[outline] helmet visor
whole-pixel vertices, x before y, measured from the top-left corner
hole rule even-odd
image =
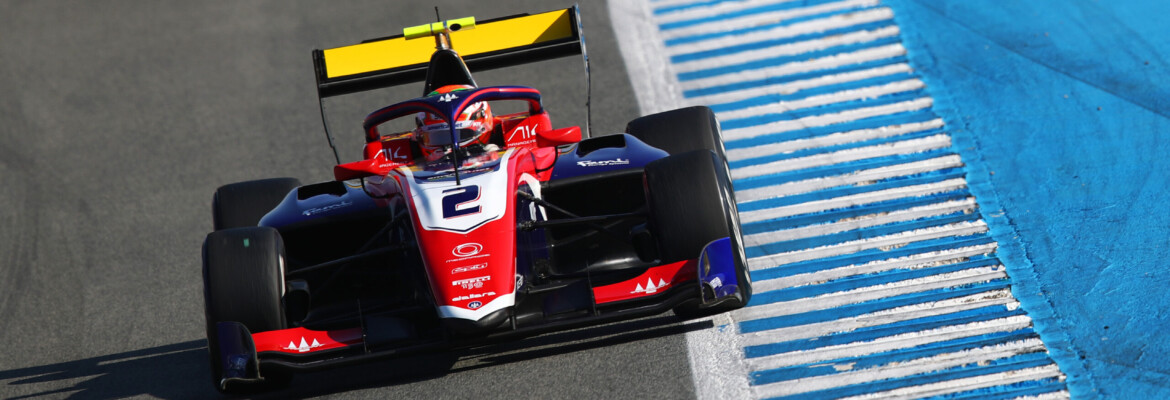
[[[434,147],[447,146],[451,145],[452,136],[446,123],[427,125],[422,132],[421,144],[425,146]],[[460,121],[456,123],[456,131],[460,145],[478,138],[481,133],[481,124],[474,121]]]

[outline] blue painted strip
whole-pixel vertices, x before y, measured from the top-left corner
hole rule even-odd
[[[700,79],[713,77],[752,70],[776,66],[794,62],[801,62],[819,58],[834,56],[844,53],[852,52],[894,44],[900,43],[900,38],[896,36],[891,36],[858,43],[837,45],[820,50],[793,55],[788,55],[750,61],[743,63],[685,72],[677,74],[679,81],[683,82]]]
[[[875,261],[904,257],[916,254],[988,244],[995,242],[986,232],[972,235],[953,237],[947,237],[910,243],[904,246],[892,250],[870,249],[855,253],[793,263],[771,268],[752,271],[752,279],[758,281],[808,273]]]
[[[774,399],[794,400],[836,398],[885,391],[931,383],[1030,368],[1048,365],[1052,363],[1044,352],[1023,354],[1001,359],[988,361],[986,366],[975,364],[961,366],[943,370],[897,378],[864,383],[788,396],[774,397]]]
[[[734,190],[743,190],[754,189],[817,178],[822,178],[850,174],[859,171],[928,160],[954,154],[950,149],[940,148],[911,154],[899,154],[858,160],[835,164],[782,172],[774,174],[761,175],[733,180]],[[733,169],[751,165],[739,165],[737,161],[729,163]],[[889,138],[894,141],[904,139],[901,135]]]
[[[914,110],[874,116],[855,120],[789,131],[765,134],[749,138],[725,141],[725,149],[732,149],[747,148],[782,141],[815,137],[834,133],[851,131],[861,129],[868,129],[908,123],[932,121],[939,117],[927,108]]]
[[[749,347],[745,348],[746,357],[754,358],[799,351],[803,351],[832,346],[854,343],[871,342],[878,339],[902,334],[927,331],[950,326],[955,326],[1006,318],[1025,314],[1023,310],[1010,310],[1002,305],[994,305],[943,315],[927,317],[860,329],[850,332]]]
[[[1065,383],[1056,378],[1047,378],[1039,380],[1018,382],[1014,384],[989,387],[962,392],[946,394],[927,398],[925,400],[1000,400],[1014,399],[1027,396],[1033,396],[1065,390]]]
[[[851,371],[855,371],[942,354],[951,353],[1036,337],[1036,333],[1030,327],[1014,331],[1000,332],[926,344],[913,347],[853,357],[849,357],[826,361],[767,370],[751,372],[752,385],[798,379],[808,377],[830,375],[840,373],[834,366],[841,365],[852,365]]]
[[[858,7],[846,9],[782,20],[778,22],[719,32],[701,33],[673,38],[664,41],[664,44],[668,47],[697,42],[728,36],[736,36],[773,29],[781,27],[814,20],[828,18],[839,15],[854,13],[870,9],[879,8],[870,6],[862,6]]]
[[[904,268],[847,277],[817,284],[793,287],[763,292],[753,293],[753,305],[757,305],[808,298],[826,294],[903,281],[975,268],[986,267],[999,264],[999,260],[993,257],[983,256],[975,256],[966,261],[958,262],[923,268],[910,269]],[[756,296],[761,297],[756,301]]]
[[[684,97],[689,98],[727,93],[742,90],[755,88],[763,86],[778,85],[826,76],[853,72],[906,62],[906,58],[902,55],[889,58],[874,60],[827,69],[816,70],[794,74],[767,77],[762,79],[739,81],[731,83],[702,88],[686,90],[683,93]]]
[[[673,12],[689,9],[701,7],[714,6],[729,1],[736,1],[734,0],[709,0],[705,1],[697,1],[692,3],[672,5],[673,6],[658,7],[653,10],[653,14],[657,16]]]
[[[821,115],[833,114],[855,109],[867,107],[874,107],[909,101],[926,97],[924,90],[919,89],[910,90],[883,95],[879,97],[846,101],[793,110],[758,115],[721,121],[722,129],[727,130],[753,127],[776,122],[796,120],[802,118]]]
[[[850,241],[868,239],[921,229],[943,226],[961,222],[972,222],[980,218],[978,213],[967,213],[960,211],[949,214],[922,218],[914,220],[897,222],[813,237],[803,238],[748,247],[745,251],[748,257],[752,258],[843,243]]]
[[[742,100],[724,103],[707,105],[717,113],[721,113],[754,107],[773,105],[782,102],[788,102],[805,99],[809,97],[826,94],[859,89],[874,86],[879,86],[895,82],[911,79],[917,76],[910,72],[898,72],[892,74],[849,81],[837,81],[832,84],[809,88],[786,94],[770,94],[753,97]]]
[[[840,151],[910,140],[933,136],[946,133],[938,129],[929,129],[915,132],[909,132],[896,136],[883,137],[828,146],[803,149],[791,152],[773,154],[764,156],[737,160],[729,163],[729,167],[733,169],[759,165],[787,159],[792,159],[822,154],[835,153]],[[948,150],[943,150],[941,156],[954,153]],[[831,166],[813,167],[816,168],[825,168]],[[936,150],[926,150],[931,153]],[[756,177],[743,178],[747,180]],[[858,168],[852,171],[859,171]],[[836,166],[840,164],[832,164]]]
[[[760,13],[787,10],[801,8],[839,1],[840,0],[803,0],[798,2],[794,1],[775,4],[771,4],[712,15],[686,20],[667,23],[659,25],[660,30],[666,31],[676,29],[734,18],[753,15]]]
[[[1041,352],[1028,355],[997,360],[988,365],[970,364],[939,371],[808,393],[788,397],[802,398],[838,397],[842,395],[860,394],[971,376],[988,373],[1033,366],[1028,363],[1049,362]],[[997,260],[992,256],[975,256],[973,260],[920,270],[901,270],[844,278],[817,285],[759,293],[751,305],[802,298],[864,286],[975,267],[979,263],[993,264]],[[935,198],[946,199],[969,198],[968,190],[964,188],[950,192],[901,199],[757,222],[745,226],[745,233],[750,229],[785,229],[794,226],[781,224],[801,223],[807,225],[837,220],[851,214],[858,215],[874,209],[898,210],[909,204],[930,204],[929,200]],[[987,233],[917,242],[904,247],[888,251],[870,250],[819,260],[811,260],[768,269],[764,274],[752,273],[759,279],[770,274],[774,277],[791,275],[797,269],[823,267],[832,263],[869,258],[894,258],[893,253],[933,247],[942,249],[994,242]],[[919,319],[878,327],[870,327],[845,334],[832,334],[820,341],[795,341],[790,346],[820,346],[832,345],[831,340],[848,340],[881,334],[931,326],[944,326],[964,321],[985,320],[1006,311],[1006,306],[991,306],[969,311]],[[915,75],[911,73],[899,73],[881,77],[867,78],[852,82],[841,82],[783,95],[770,95],[713,105],[718,113],[790,101],[820,94],[831,93],[887,83]],[[824,32],[746,43],[740,43],[727,48],[679,54],[672,57],[673,62],[695,61],[823,37],[831,35],[890,26],[890,21],[878,21]],[[752,254],[808,247],[847,240],[851,237],[878,237],[881,230],[893,230],[899,225],[910,225],[949,218],[964,218],[956,213],[913,221],[889,224],[818,237],[766,244],[749,249]],[[763,115],[724,121],[724,129],[735,129],[738,125],[753,126],[809,115],[820,115],[842,110],[880,104],[873,101],[862,100],[828,105],[780,114]],[[778,9],[805,7],[837,0],[813,0],[772,5],[725,13],[708,12],[701,17],[661,25],[662,30],[667,31],[718,20]],[[718,93],[731,93],[735,91],[783,82],[791,82],[802,76],[807,79],[826,75],[829,71],[823,70],[744,82],[737,82],[686,91],[685,96],[692,97]],[[736,182],[737,189],[762,188],[780,183],[799,181],[798,176],[821,176],[843,166],[839,164],[744,179]],[[1043,393],[1063,388],[1054,380],[1044,380],[961,393],[962,397],[983,397],[1008,398],[1007,394]],[[680,80],[699,79],[705,76],[720,76],[737,71],[756,69],[792,61],[797,58],[774,57],[766,63],[746,62],[727,68],[713,68],[681,74]],[[749,147],[814,134],[804,129],[796,132],[777,132],[728,144],[727,149]],[[809,149],[796,154],[785,154],[761,157],[754,160],[739,160],[739,166],[758,165],[784,159],[860,147],[861,143],[853,143],[832,148]],[[940,296],[975,287],[1008,286],[1009,282],[1004,278],[989,282],[948,288],[894,297],[904,298],[931,293]],[[654,11],[656,15],[719,4],[728,0],[693,0],[686,4],[659,7]],[[671,46],[738,34],[726,31],[691,35],[668,40],[666,45]],[[927,109],[918,111],[868,118],[873,121],[917,117],[928,119],[936,118],[933,112]],[[864,362],[876,368],[896,361],[880,362],[871,354],[850,364],[853,370],[865,369]],[[862,65],[889,65],[893,62],[899,62],[905,58],[900,56],[887,59],[832,69],[839,71],[860,70]],[[814,376],[825,376],[840,373],[830,365],[821,364],[808,366],[800,371],[815,371]],[[909,360],[905,354],[926,352],[918,347],[888,352],[885,356],[891,359]],[[759,31],[792,24],[799,18],[778,23],[735,30],[740,32]],[[891,158],[883,157],[879,159],[862,160],[846,163],[858,167],[885,162],[895,165]],[[847,46],[840,46],[833,51],[815,52],[801,56],[819,57],[853,51]],[[917,175],[884,180],[882,184],[923,178]],[[857,311],[857,304],[833,309],[836,313]],[[939,155],[953,154],[953,149],[940,149],[929,152]],[[1034,333],[1029,327],[1018,331],[1019,335],[1034,337]],[[805,18],[809,20],[831,14],[838,15],[858,10],[847,10]],[[773,378],[752,384],[784,381],[797,378]],[[858,304],[887,304],[888,298]],[[899,138],[902,139],[925,137],[921,132]],[[854,121],[828,127],[837,131],[844,125],[858,122]],[[856,187],[845,186],[831,189],[856,190]],[[1007,311],[1015,315],[1023,314],[1023,310]],[[749,208],[760,202],[749,202],[744,204]],[[838,169],[836,175],[853,171]],[[889,100],[898,95],[884,96],[882,100]],[[893,38],[890,43],[900,42],[900,38]],[[784,316],[775,320],[788,319],[794,316]],[[978,218],[970,214],[965,220]],[[1055,386],[1036,390],[1048,384]],[[856,125],[865,128],[872,128],[876,126]],[[926,353],[915,358],[930,357]],[[923,157],[921,153],[910,157]],[[957,397],[953,395],[939,398]]]
[[[748,223],[741,225],[741,231],[745,235],[788,229],[817,224],[835,222],[841,219],[879,213],[896,211],[920,206],[967,198],[971,196],[965,189],[923,196],[903,198],[882,202],[865,204],[846,208],[761,221]]]
[[[855,32],[878,29],[895,26],[893,19],[878,21],[793,36],[775,38],[753,42],[743,43],[714,49],[674,55],[669,59],[673,63],[680,63],[710,58],[743,52],[762,49],[796,43]]]
[[[745,202],[739,204],[739,212],[756,211],[819,200],[823,200],[857,194],[916,185],[940,182],[951,179],[963,177],[964,171],[960,168],[951,168],[941,170],[931,171],[914,175],[888,178],[873,184],[860,186],[855,185],[825,189],[796,195]]]
[[[966,296],[993,290],[1007,288],[1010,283],[1009,279],[1004,278],[989,281],[958,286],[924,291],[874,300],[821,310],[741,322],[740,329],[742,333],[748,333],[829,321],[852,317],[914,304],[937,301]],[[755,306],[754,297],[749,306]]]

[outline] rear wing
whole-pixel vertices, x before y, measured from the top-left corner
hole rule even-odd
[[[475,22],[475,29],[450,32],[451,46],[463,59],[470,72],[485,70],[580,54],[587,59],[578,5],[569,8],[537,14],[523,14]],[[424,39],[408,39],[402,34],[388,37],[369,40],[355,45],[312,51],[319,98],[324,98],[422,81],[426,79],[428,63],[435,50],[435,41]]]

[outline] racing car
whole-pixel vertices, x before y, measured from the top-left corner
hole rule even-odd
[[[406,28],[403,34],[313,53],[323,120],[325,98],[423,81],[423,96],[376,109],[363,120],[363,159],[334,165],[334,180],[306,185],[294,178],[273,178],[224,185],[215,192],[212,203],[214,228],[202,245],[206,328],[213,385],[222,392],[265,390],[286,385],[294,373],[420,353],[441,351],[669,312],[687,319],[744,307],[752,292],[729,172],[716,116],[706,107],[691,107],[630,120],[626,132],[595,136],[577,126],[554,128],[537,89],[520,86],[477,87],[470,72],[577,54],[587,59],[577,6],[545,13],[518,15],[477,22],[471,17]],[[514,112],[492,113],[492,104],[510,103]]]

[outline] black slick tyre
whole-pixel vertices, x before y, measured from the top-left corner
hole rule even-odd
[[[634,119],[627,124],[626,132],[647,144],[665,151],[673,155],[695,150],[711,150],[722,160],[726,160],[719,123],[713,111],[705,106],[694,106],[645,116]]]
[[[205,318],[213,381],[218,389],[218,380],[221,375],[216,330],[216,323],[232,321],[241,323],[252,333],[284,329],[287,325],[282,299],[285,290],[284,273],[284,251],[282,239],[275,229],[267,227],[248,227],[223,230],[210,233],[205,240],[203,250],[203,266]],[[292,376],[275,371],[271,374],[261,371],[266,378],[264,384],[253,388],[238,388],[244,391],[261,390],[286,385]]]
[[[294,178],[273,178],[235,183],[219,187],[213,198],[213,221],[215,230],[256,226],[262,217],[278,205],[291,190],[301,186],[301,182]]]
[[[676,314],[687,318],[717,313],[741,307],[749,301],[752,291],[734,195],[729,177],[723,161],[712,150],[697,150],[671,156],[652,162],[646,166],[644,182],[650,217],[649,228],[655,239],[661,262],[669,263],[698,257],[707,244],[717,239],[730,237],[742,294],[740,301],[700,310],[698,300],[685,303],[675,309]]]

